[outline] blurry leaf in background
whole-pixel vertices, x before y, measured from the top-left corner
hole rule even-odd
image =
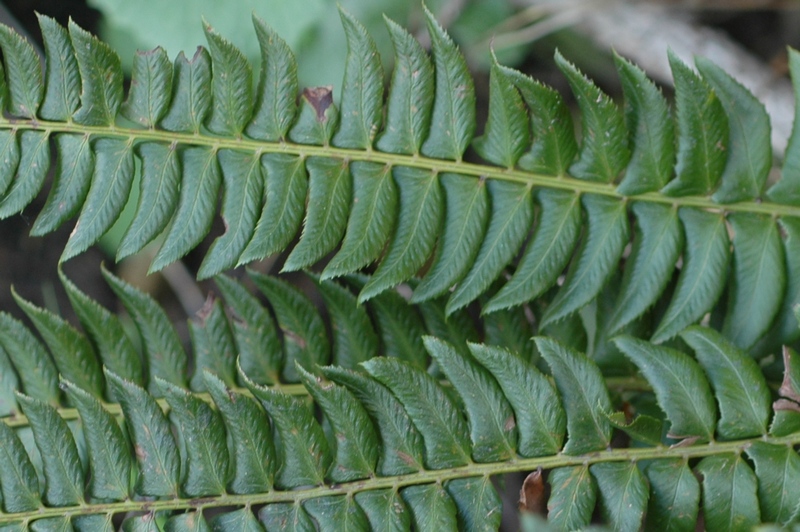
[[[181,50],[191,57],[198,45],[206,45],[202,22],[203,18],[222,36],[241,49],[253,66],[260,64],[258,44],[251,23],[251,12],[260,17],[284,39],[300,60],[298,72],[301,86],[315,86],[334,85],[334,97],[338,99],[346,53],[346,39],[341,27],[337,4],[364,25],[375,39],[387,73],[392,65],[386,62],[394,55],[383,19],[384,15],[411,29],[424,27],[420,0],[236,0],[232,1],[210,0],[88,0],[89,4],[103,13],[100,29],[101,37],[120,55],[125,72],[130,73],[134,52],[163,46],[172,60]],[[490,56],[485,45],[476,50],[478,56],[469,58],[472,44],[489,41],[491,29],[513,13],[514,9],[508,0],[428,0],[427,5],[465,50],[473,67],[488,68]],[[501,55],[500,60],[513,65],[521,58],[521,54]]]

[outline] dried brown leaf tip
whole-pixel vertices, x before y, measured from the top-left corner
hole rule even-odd
[[[524,511],[539,515],[545,515],[544,511],[546,502],[545,491],[546,486],[543,477],[543,469],[540,467],[525,478],[520,493],[519,503],[518,507],[520,511]]]
[[[800,402],[800,360],[797,353],[789,347],[783,347],[783,360],[785,369],[784,378],[779,390],[781,396]]]
[[[327,120],[326,112],[333,102],[333,95],[332,86],[325,86],[321,87],[304,88],[303,92],[303,96],[315,110],[317,119],[321,124]]]

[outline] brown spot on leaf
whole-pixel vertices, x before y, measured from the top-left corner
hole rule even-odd
[[[318,122],[326,122],[326,118],[325,114],[327,110],[333,103],[333,95],[331,86],[326,86],[322,87],[314,87],[304,89],[303,96],[315,110]]]
[[[776,411],[785,410],[789,410],[797,412],[800,412],[800,406],[799,404],[787,399],[779,399],[773,403],[773,409]]]
[[[779,389],[779,394],[784,397],[800,402],[800,390],[796,389],[795,383],[791,377],[793,365],[797,363],[797,354],[793,352],[789,347],[783,346],[783,359],[785,371],[783,381]]]
[[[140,461],[144,461],[147,457],[147,453],[146,452],[140,445],[136,445],[135,448],[135,452],[136,456]]]
[[[524,481],[520,493],[519,503],[518,507],[520,511],[525,511],[540,515],[544,515],[545,506],[546,500],[545,485],[543,477],[543,471],[540,466],[537,470],[529,474]]]

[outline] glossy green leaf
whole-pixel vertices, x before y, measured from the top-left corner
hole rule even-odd
[[[429,58],[419,43],[403,28],[388,18],[384,17],[389,34],[394,47],[396,60],[386,107],[386,123],[383,131],[375,144],[379,150],[392,153],[419,154],[431,124],[432,107],[434,88],[434,72]]]
[[[681,459],[655,460],[647,466],[646,473],[650,486],[650,500],[648,506],[645,530],[670,532],[675,531],[689,531],[694,530],[696,526],[700,496],[700,486],[698,480],[688,466],[686,461]]]
[[[222,380],[205,370],[203,374],[206,388],[213,399],[225,423],[231,444],[230,457],[231,478],[228,487],[229,491],[236,494],[259,493],[272,490],[277,465],[277,458],[269,428],[269,422],[264,411],[254,399],[226,387]]]
[[[59,404],[58,371],[46,349],[22,323],[7,313],[0,313],[0,344],[18,372],[22,386],[22,390],[30,397],[55,405]]]
[[[197,313],[197,320],[189,321],[189,331],[192,342],[195,367],[209,370],[222,379],[229,386],[235,385],[236,377],[236,363],[237,351],[229,324],[221,303],[219,299],[209,299],[206,303]],[[192,390],[204,390],[204,382],[201,372],[196,370],[190,382]]]
[[[23,445],[13,430],[5,423],[0,423],[0,471],[0,491],[2,495],[2,507],[7,512],[12,513],[36,510],[41,506],[39,486],[39,481],[35,470]]]
[[[124,329],[119,318],[107,310],[98,303],[82,292],[59,269],[58,276],[74,311],[92,342],[104,366],[121,377],[137,384],[141,385],[144,381],[142,362],[131,341]]]
[[[350,273],[377,259],[391,235],[395,219],[392,215],[397,209],[398,197],[397,186],[394,181],[390,166],[363,162],[354,162],[349,165],[352,178],[353,197],[345,235],[340,249],[326,266],[321,275],[323,280]]]
[[[343,160],[313,157],[307,160],[306,164],[309,175],[308,196],[308,203],[322,208],[308,210],[306,216],[300,241],[286,260],[282,271],[294,271],[310,266],[332,251],[342,238],[347,222],[348,211],[351,200],[353,185],[348,163]]]
[[[18,142],[17,135],[11,132],[2,132],[0,135],[0,144],[3,146],[0,149],[0,192],[5,193],[14,178],[17,171],[20,158],[20,152]],[[66,135],[60,135],[56,138],[70,137]]]
[[[450,343],[462,356],[470,357],[466,343],[479,341],[479,333],[472,317],[465,308],[449,316],[445,315],[445,298],[440,298],[419,304],[418,307],[428,334]]]
[[[119,399],[126,422],[126,426],[135,447],[135,454],[138,465],[138,476],[135,487],[135,493],[145,496],[177,497],[179,493],[179,480],[180,460],[175,440],[169,423],[159,405],[144,389],[105,370],[109,385]]]
[[[661,408],[671,423],[670,438],[698,438],[706,440],[713,440],[717,416],[709,384],[702,372],[698,363],[685,354],[676,350],[651,344],[628,336],[620,336],[613,341],[621,351],[637,365],[642,373],[652,385]]]
[[[540,352],[550,367],[557,387],[562,399],[567,418],[567,427],[569,438],[564,449],[565,454],[577,454],[605,449],[610,443],[612,428],[602,412],[611,410],[611,404],[608,392],[598,367],[584,355],[564,346],[549,338],[539,337],[534,339]]]
[[[140,190],[135,214],[117,249],[117,260],[138,252],[148,243],[161,233],[171,219],[179,200],[180,178],[179,154],[174,147],[150,142],[138,145],[136,150],[142,162],[142,174],[140,178]]]
[[[113,125],[123,97],[123,78],[119,58],[107,44],[103,43],[70,20],[68,27],[79,69],[81,81],[80,106],[74,115],[74,119],[77,123],[90,126]]]
[[[402,281],[407,279],[423,266],[430,255],[438,235],[443,214],[443,198],[437,174],[406,167],[396,167],[393,171],[400,193],[400,207],[393,237],[389,244],[388,250],[378,268],[359,294],[358,301],[362,303]]]
[[[504,349],[476,344],[470,344],[469,348],[473,356],[493,374],[514,411],[514,420],[519,434],[518,453],[526,457],[544,456],[556,453],[561,449],[566,427],[566,418],[560,401],[553,386],[543,374],[533,366],[528,364],[517,355]]]
[[[22,211],[35,197],[44,183],[50,163],[50,148],[47,133],[38,131],[27,130],[18,135],[20,157],[16,175],[0,200],[0,219],[9,217]],[[16,156],[12,152],[7,155],[12,158]],[[12,166],[8,165],[5,170],[11,171]]]
[[[260,291],[267,296],[274,311],[279,327],[283,333],[284,355],[283,379],[290,382],[296,382],[299,378],[294,366],[295,360],[303,367],[312,367],[316,364],[326,364],[330,357],[330,347],[324,323],[312,302],[295,287],[280,279],[250,271],[250,276]]]
[[[377,469],[380,475],[395,475],[423,470],[423,440],[402,405],[387,388],[375,381],[355,372],[333,366],[321,368],[322,373],[328,378],[347,387],[361,403],[373,420],[381,440]]]
[[[186,356],[177,334],[165,312],[151,297],[102,268],[103,277],[123,304],[135,323],[141,337],[149,374],[151,378],[149,388],[152,392],[155,388],[151,379],[156,376],[181,387],[186,385],[187,363]]]
[[[104,387],[100,364],[92,347],[87,338],[62,318],[23,299],[12,289],[12,295],[15,301],[33,323],[47,345],[55,361],[61,375],[73,382],[96,397],[102,397]]]
[[[526,110],[521,97],[509,76],[505,75],[498,64],[494,63],[490,70],[490,82],[489,113],[484,134],[475,140],[474,147],[477,153],[484,159],[496,165],[513,168],[529,144],[530,140],[530,127]]]
[[[662,189],[662,193],[673,196],[698,195],[709,195],[716,189],[726,163],[729,137],[727,117],[716,93],[688,66],[679,59],[672,51],[668,51],[668,57],[674,80],[677,129],[677,160],[675,170],[676,177]]]
[[[314,522],[299,503],[294,504],[288,503],[282,503],[265,505],[259,512],[259,518],[264,524],[269,531],[276,530],[291,532],[316,532],[316,528]]]
[[[132,143],[128,140],[116,140],[101,138],[93,144],[95,155],[95,164],[90,186],[78,219],[61,256],[61,262],[65,261],[84,251],[110,229],[119,216],[128,200],[132,186],[134,175],[134,161]]]
[[[724,217],[719,214],[688,208],[681,208],[678,213],[683,225],[686,242],[683,258],[683,266],[672,299],[651,340],[658,343],[672,338],[689,325],[698,321],[713,307],[723,290],[730,254],[730,246]]]
[[[39,116],[46,120],[68,120],[76,110],[80,102],[81,81],[77,62],[68,31],[52,18],[37,13],[45,51],[45,86],[44,97],[38,112]]]
[[[485,181],[455,174],[446,173],[441,175],[441,184],[445,191],[445,213],[444,228],[430,269],[415,290],[411,298],[412,302],[421,302],[439,296],[447,291],[465,275],[478,252],[488,219],[489,201]]]
[[[30,423],[36,444],[42,457],[45,478],[44,491],[45,502],[51,506],[69,506],[84,504],[84,476],[76,445],[67,424],[53,407],[31,397],[18,393],[17,400]]]
[[[474,133],[475,125],[475,93],[473,83],[465,61],[454,43],[427,8],[423,6],[428,32],[430,36],[435,76],[435,88],[430,130],[421,150],[424,155],[431,157],[460,160]]]
[[[285,249],[291,242],[301,225],[305,208],[305,202],[308,186],[308,175],[304,158],[275,153],[262,156],[261,160],[266,183],[264,188],[265,204],[250,241],[239,259],[239,265],[257,259],[261,259]]]
[[[324,485],[326,473],[332,461],[331,452],[321,426],[315,419],[308,403],[301,399],[245,381],[249,389],[265,408],[273,423],[273,428],[280,437],[281,449],[279,456],[279,467],[275,481],[276,486],[285,489],[307,486]]]
[[[191,497],[218,495],[225,492],[230,471],[229,467],[230,463],[226,438],[226,431],[220,413],[209,406],[206,402],[186,391],[165,381],[156,378],[171,409],[171,415],[177,422],[186,450],[186,461],[181,484],[184,492]]]
[[[551,494],[547,503],[547,521],[550,526],[558,530],[576,530],[587,526],[590,522],[597,498],[596,487],[594,479],[586,466],[556,468],[550,472],[548,479],[551,489]]]
[[[225,191],[222,207],[222,215],[226,228],[225,233],[214,241],[198,271],[198,279],[203,279],[217,274],[236,265],[239,257],[245,249],[254,232],[263,194],[264,180],[259,154],[250,154],[224,149],[219,152],[219,162],[222,173]]]
[[[578,152],[571,112],[558,92],[515,70],[500,66],[501,72],[513,81],[531,112],[531,122],[533,133],[533,142],[530,150],[519,159],[519,166],[528,171],[560,176],[564,175]]]
[[[671,279],[684,242],[683,232],[681,230],[677,209],[667,206],[643,202],[634,202],[632,208],[636,218],[635,232],[631,254],[627,259],[621,287],[608,324],[609,333],[614,334],[640,316],[655,304]]]
[[[653,446],[657,446],[662,444],[662,433],[663,424],[662,420],[641,413],[631,420],[628,420],[625,412],[615,412],[611,414],[606,413],[607,420],[616,428],[624,432],[632,439]]]
[[[0,343],[0,416],[7,416],[11,415],[18,410],[15,397],[14,392],[21,389],[20,385],[20,381],[8,356]]]
[[[468,425],[458,408],[433,377],[403,361],[390,358],[374,358],[361,364],[371,375],[391,390],[401,403],[422,435],[425,446],[425,463],[429,468],[436,469],[460,466],[471,462],[471,449]]]
[[[720,183],[720,187],[712,196],[713,200],[722,203],[730,203],[753,199],[760,196],[772,163],[772,149],[770,139],[770,120],[765,108],[750,91],[740,84],[710,60],[702,57],[696,57],[695,63],[699,72],[716,93],[728,117],[729,133],[729,150],[728,159]]]
[[[492,531],[500,529],[502,514],[502,502],[489,476],[457,479],[445,483],[445,489],[456,504],[459,530],[482,531]]]
[[[473,360],[462,355],[451,345],[427,335],[424,339],[426,348],[463,401],[469,423],[472,443],[472,456],[476,462],[500,461],[510,459],[515,453],[517,435],[515,418],[511,406],[504,396],[499,385],[492,375]]]
[[[635,195],[660,190],[672,177],[675,154],[673,125],[666,100],[654,83],[648,79],[643,70],[615,54],[614,60],[625,97],[625,119],[632,149],[631,159],[617,192],[624,195]]]
[[[213,103],[207,124],[209,129],[216,134],[240,137],[251,118],[254,104],[252,70],[245,56],[233,45],[213,30],[209,24],[205,23],[204,29],[212,61],[212,81]]]
[[[257,139],[275,141],[285,138],[296,111],[297,77],[297,69],[293,54],[286,43],[254,13],[253,22],[261,53],[260,79],[256,96],[256,102],[252,120],[246,130],[248,136]]]
[[[346,37],[348,49],[342,89],[341,112],[343,117],[348,117],[342,123],[333,139],[333,145],[342,147],[363,149],[371,146],[380,125],[382,111],[383,89],[383,72],[379,55],[374,42],[362,24],[340,7],[339,12]]]
[[[132,121],[145,127],[152,128],[163,118],[168,109],[171,94],[173,69],[166,52],[159,47],[149,51],[138,51],[134,57],[130,88],[127,99],[120,109],[122,115]]]
[[[268,310],[243,285],[229,277],[220,275],[215,278],[215,282],[232,314],[230,321],[235,342],[238,362],[244,372],[250,379],[259,384],[279,383],[280,370],[282,366],[283,350],[277,331],[277,327]]]
[[[12,115],[29,118],[35,118],[43,95],[43,83],[41,66],[39,56],[31,44],[21,35],[10,27],[3,24],[0,28],[0,46],[2,46],[4,63],[9,95],[9,110]]]
[[[731,284],[727,304],[728,308],[722,332],[742,349],[749,349],[769,328],[780,306],[781,300],[785,293],[786,279],[784,254],[778,226],[771,217],[740,213],[729,215],[728,220],[733,230],[733,280]]]
[[[220,514],[214,517],[210,521],[210,527],[213,532],[262,532],[263,528],[256,519],[249,506],[232,512]]]
[[[532,241],[524,252],[513,276],[492,298],[483,309],[484,314],[524,303],[537,297],[553,285],[568,263],[580,233],[581,214],[580,199],[578,195],[566,192],[543,189],[537,195],[541,208]]]
[[[166,230],[164,242],[154,258],[149,270],[151,272],[158,271],[181,257],[198,244],[210,229],[213,221],[222,179],[216,151],[201,147],[183,149],[180,154],[181,182],[178,206],[170,225]]]
[[[717,429],[720,438],[729,439],[739,439],[766,434],[771,408],[771,394],[766,381],[758,365],[750,356],[714,330],[693,326],[681,333],[681,338],[695,350],[697,359],[707,375],[714,389],[720,411],[720,417]]]
[[[581,112],[584,133],[577,159],[569,168],[569,173],[576,178],[607,183],[613,182],[625,167],[631,156],[628,144],[628,137],[623,116],[612,100],[591,81],[557,51],[555,57],[556,64],[566,77],[574,94]],[[602,135],[593,134],[592,131],[603,131]]]
[[[158,522],[160,517],[155,513],[147,513],[145,514],[127,518],[122,524],[122,528],[123,532],[160,532],[160,528]]]
[[[428,368],[428,358],[422,342],[422,337],[427,331],[416,306],[410,304],[396,291],[391,290],[382,293],[371,299],[367,305],[374,317],[382,343],[382,355],[407,361],[419,368]]]
[[[87,493],[94,498],[104,500],[127,500],[131,495],[131,470],[134,462],[129,449],[129,444],[114,416],[109,413],[95,397],[68,381],[62,380],[62,387],[80,414],[84,437],[88,449],[90,478]]]
[[[534,328],[524,307],[514,307],[510,309],[495,311],[483,317],[484,336],[483,341],[486,345],[492,346],[503,347],[517,354],[524,360],[534,362],[538,360],[538,353],[532,339]]]
[[[788,217],[783,217],[778,220],[781,233],[784,253],[786,276],[786,285],[784,291],[783,300],[771,328],[752,349],[757,352],[763,352],[763,350],[776,351],[780,345],[791,343],[800,336],[800,330],[794,310],[796,305],[800,304],[800,220]]]
[[[347,289],[337,283],[328,281],[317,281],[317,286],[329,312],[331,327],[333,335],[333,362],[338,366],[351,369],[355,369],[359,363],[378,355],[379,349],[379,339],[364,306],[357,305],[356,297]]]
[[[614,530],[638,532],[641,528],[648,501],[648,484],[636,463],[632,462],[606,462],[594,464],[590,467],[590,471],[598,486],[600,510],[604,518]]]
[[[726,455],[718,455],[704,458],[697,467],[697,471],[703,478],[703,509],[705,528],[710,532],[721,531],[750,530],[755,525],[761,522],[759,505],[756,493],[758,480],[750,467],[740,456]]]
[[[620,255],[629,240],[629,228],[626,206],[624,202],[602,196],[584,195],[582,201],[588,216],[589,224],[586,236],[578,251],[577,261],[572,264],[563,285],[546,311],[541,322],[542,327],[564,318],[583,307],[595,298],[616,269]]]
[[[384,489],[360,492],[355,495],[355,500],[364,512],[369,522],[371,529],[377,532],[384,532],[409,530],[411,526],[411,516],[396,489]]]
[[[326,418],[330,424],[333,435],[331,448],[334,452],[334,462],[328,476],[333,482],[346,482],[375,476],[375,468],[378,457],[378,440],[367,412],[357,399],[343,386],[331,382],[322,377],[316,377],[299,366],[297,370],[304,385],[315,402],[324,413]]]
[[[167,130],[174,131],[199,133],[201,127],[204,123],[211,107],[211,91],[209,87],[211,80],[211,58],[206,48],[198,47],[191,60],[187,59],[183,52],[180,52],[174,62],[173,93],[170,106],[160,125]]]
[[[514,257],[525,238],[533,220],[534,211],[530,187],[519,184],[492,180],[487,185],[489,195],[492,199],[491,215],[485,237],[478,253],[466,277],[461,281],[448,301],[446,311],[448,315],[468,304],[486,290],[500,273],[505,265]]]
[[[306,510],[317,522],[320,532],[337,532],[341,530],[366,531],[370,530],[367,518],[353,498],[348,496],[333,496],[309,499],[304,505]]]
[[[403,489],[401,495],[411,512],[413,529],[418,530],[457,530],[456,506],[445,490],[438,484],[428,484],[426,485],[410,486]]]
[[[77,213],[86,197],[91,183],[92,169],[94,165],[94,157],[88,135],[79,135],[61,134],[54,138],[57,158],[54,179],[44,207],[37,217],[31,229],[31,236],[40,236],[51,232]],[[11,150],[2,152],[8,157],[3,160],[8,164],[16,164],[19,158],[19,154],[15,141]],[[5,173],[4,168],[0,172]]]
[[[746,449],[747,456],[754,462],[756,474],[758,481],[758,497],[763,521],[786,525],[794,521],[797,513],[800,499],[800,457],[795,450],[788,446],[771,444],[756,441]]]
[[[164,532],[210,532],[210,529],[206,521],[201,512],[190,512],[188,513],[180,514],[170,517],[164,526]]]

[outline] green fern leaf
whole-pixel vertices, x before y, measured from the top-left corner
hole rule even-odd
[[[69,428],[53,407],[36,399],[17,393],[17,400],[30,422],[36,444],[42,457],[45,480],[44,498],[47,504],[54,506],[70,506],[84,503],[84,480],[82,468],[76,445]]]
[[[213,103],[207,125],[212,132],[222,135],[229,135],[240,137],[251,117],[254,104],[252,73],[251,67],[242,52],[214,31],[209,24],[204,24],[204,30],[209,46],[212,63],[212,85]]]
[[[89,459],[90,481],[87,492],[89,496],[97,499],[118,501],[128,499],[131,495],[129,487],[133,462],[128,449],[128,443],[115,419],[101,404],[95,397],[68,381],[62,380],[62,387],[65,391],[80,413]]]
[[[591,466],[590,471],[598,486],[600,509],[605,519],[615,530],[636,532],[640,529],[648,498],[648,487],[644,476],[635,463],[599,463]]]
[[[175,497],[179,496],[179,479],[180,461],[176,444],[169,424],[163,412],[154,399],[142,388],[106,370],[105,374],[109,385],[119,399],[122,410],[127,421],[126,425],[136,450],[135,455],[139,468],[139,473],[135,488],[136,493],[144,496]]]
[[[165,51],[159,47],[147,52],[138,51],[134,57],[131,85],[127,100],[123,104],[121,108],[121,114],[130,120],[149,128],[155,127],[167,112],[171,95],[173,70]]]
[[[23,445],[13,429],[5,423],[0,423],[0,452],[4,458],[0,463],[0,486],[2,494],[2,503],[4,511],[12,513],[31,511],[41,506],[39,483],[37,474]]]
[[[123,79],[119,57],[113,52],[109,46],[101,42],[70,20],[69,27],[69,34],[73,45],[81,79],[80,106],[72,117],[76,123],[90,126],[99,125],[113,126],[123,97],[122,83]]]
[[[367,516],[371,530],[378,531],[407,530],[411,528],[411,518],[410,513],[403,503],[401,498],[396,489],[385,489],[356,493],[355,500]]]
[[[573,530],[588,526],[596,501],[596,484],[587,466],[575,466],[577,467],[559,468],[555,469],[549,474],[548,481],[553,495],[549,498],[547,506],[547,521],[550,526],[558,530]]]
[[[23,299],[12,290],[12,294],[16,302],[33,323],[47,345],[55,361],[60,373],[67,379],[73,382],[97,398],[102,398],[104,386],[101,369],[94,350],[86,337],[64,320],[49,311],[38,307]]]
[[[51,18],[37,13],[45,51],[45,82],[44,96],[38,112],[39,116],[46,120],[69,120],[80,104],[81,81],[78,65],[68,31]],[[5,87],[0,92],[4,93]]]
[[[151,297],[113,275],[103,268],[102,271],[103,277],[131,315],[141,336],[150,378],[157,376],[179,386],[186,386],[186,374],[187,360],[179,339],[175,330],[171,325],[164,311],[155,302]],[[149,380],[148,390],[154,391],[153,381]]]
[[[727,455],[705,457],[696,468],[703,478],[703,491],[704,495],[703,506],[705,525],[708,531],[739,530],[749,529],[760,522],[760,512],[756,495],[757,481],[755,474],[740,456]]]
[[[563,452],[569,454],[576,454],[603,449],[609,445],[611,436],[611,427],[602,412],[610,409],[610,399],[597,366],[586,357],[548,338],[538,337],[534,339],[539,350],[551,369],[560,394],[563,399],[564,409],[566,413],[569,438]]]
[[[19,166],[11,165],[16,155],[13,149],[9,155],[10,159],[4,167],[13,172],[16,168],[17,174],[0,200],[0,218],[6,218],[22,211],[34,198],[44,182],[50,162],[50,152],[48,140],[48,136],[44,133],[36,131],[23,131],[19,137]]]
[[[212,372],[220,378],[229,386],[234,386],[236,381],[236,349],[235,342],[221,303],[218,299],[209,300],[197,313],[197,320],[189,321],[189,331],[194,353],[194,362],[196,367],[205,369]],[[196,370],[190,382],[190,387],[194,390],[204,390],[203,374]]]
[[[687,355],[676,350],[653,345],[630,337],[622,336],[615,339],[615,343],[623,353],[635,363],[652,384],[660,406],[671,423],[670,438],[701,438],[709,441],[713,440],[717,416],[709,386],[702,373],[698,364]]]
[[[134,218],[121,240],[117,252],[117,260],[138,252],[148,243],[158,236],[167,225],[179,199],[180,177],[179,155],[173,146],[166,146],[155,143],[143,143],[137,147],[137,153],[142,163],[139,197]]]
[[[264,412],[253,399],[227,388],[221,379],[206,371],[203,375],[206,388],[209,392],[225,423],[232,445],[230,453],[232,476],[228,485],[230,492],[238,494],[259,493],[272,490],[277,466],[277,461],[273,442],[269,432],[269,422]]]
[[[170,106],[167,113],[161,121],[161,126],[170,131],[199,133],[201,127],[205,121],[211,106],[211,91],[209,87],[211,80],[211,59],[208,51],[200,46],[190,61],[181,51],[174,63],[173,90]]]
[[[696,526],[700,496],[700,486],[698,480],[688,466],[685,460],[677,459],[655,461],[646,467],[646,474],[649,481],[651,498],[648,507],[648,513],[646,521],[646,530],[679,531],[690,529]]]
[[[437,484],[429,484],[418,486],[410,486],[401,491],[401,495],[411,511],[413,528],[419,530],[457,530],[457,510],[454,503],[441,486]]]
[[[22,323],[6,313],[0,313],[0,343],[19,374],[22,385],[22,389],[28,396],[54,405],[58,404],[58,371],[50,356],[45,348]]]
[[[279,375],[282,364],[283,349],[278,336],[276,324],[266,308],[262,306],[256,297],[248,292],[241,284],[226,276],[215,276],[215,282],[232,314],[231,324],[236,345],[235,352],[238,356],[238,363],[251,380],[259,384],[272,384],[280,381]]]
[[[30,118],[36,118],[43,94],[43,86],[42,73],[39,62],[39,57],[31,44],[24,38],[11,28],[5,25],[0,25],[0,44],[3,50],[3,56],[8,83],[9,101],[9,109],[15,115]]]

